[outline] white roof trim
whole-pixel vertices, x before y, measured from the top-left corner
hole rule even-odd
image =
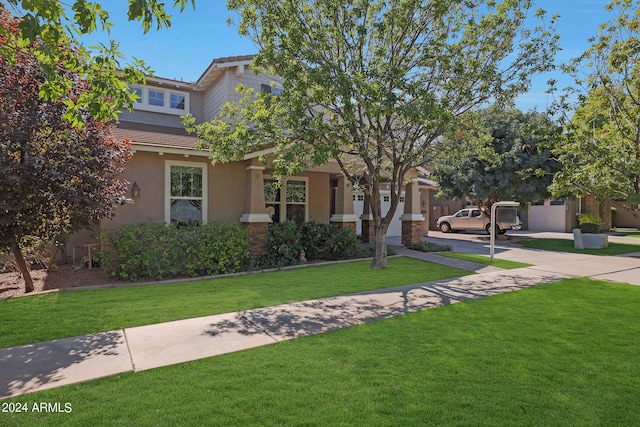
[[[134,151],[154,152],[158,153],[169,154],[187,155],[190,156],[211,157],[211,153],[207,151],[199,151],[192,148],[182,148],[171,146],[152,144],[131,143],[131,149]]]

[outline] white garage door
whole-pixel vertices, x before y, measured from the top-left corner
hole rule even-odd
[[[387,233],[388,237],[402,236],[402,223],[400,218],[404,212],[404,192],[402,192],[399,203],[393,218],[389,226]],[[361,193],[354,193],[354,209],[355,215],[359,218],[363,214],[364,204],[364,195]],[[383,214],[387,213],[391,205],[389,192],[381,192],[382,199],[381,204]],[[361,221],[357,221],[357,234],[361,234]]]

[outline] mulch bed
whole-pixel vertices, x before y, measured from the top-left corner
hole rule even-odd
[[[91,286],[99,286],[114,283],[115,279],[106,277],[102,268],[94,268],[90,270],[86,268],[78,270],[74,268],[71,264],[63,264],[48,271],[43,269],[30,271],[34,284],[34,292],[29,294],[25,294],[25,290],[24,281],[17,272],[0,273],[0,299],[4,299],[34,294],[49,291],[68,288]]]

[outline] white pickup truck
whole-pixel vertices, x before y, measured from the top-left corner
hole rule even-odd
[[[471,230],[484,230],[490,234],[491,222],[490,217],[483,214],[479,208],[475,207],[471,207],[460,210],[452,215],[442,216],[437,219],[437,226],[444,234],[452,231]],[[521,226],[519,217],[516,216],[516,223],[502,222],[498,221],[496,225],[499,234],[504,234],[507,230],[512,229],[519,230]]]

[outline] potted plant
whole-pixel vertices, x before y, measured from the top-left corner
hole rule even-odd
[[[604,248],[608,247],[608,234],[601,234],[601,228],[602,220],[600,216],[596,214],[580,214],[578,220],[580,228],[581,240],[581,245],[576,245],[576,247],[583,248]]]

